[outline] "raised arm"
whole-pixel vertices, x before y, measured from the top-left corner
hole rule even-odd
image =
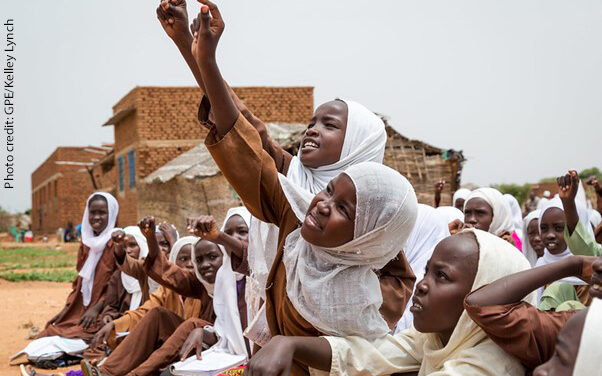
[[[207,293],[204,287],[197,278],[193,270],[189,270],[183,269],[168,261],[164,255],[160,252],[155,235],[155,222],[153,217],[147,216],[140,221],[139,226],[148,243],[149,253],[144,262],[144,267],[147,275],[161,285],[177,292],[177,293],[186,297],[199,298],[203,298]]]
[[[440,206],[441,197],[441,193],[443,189],[445,184],[445,180],[442,179],[435,183],[434,190],[434,207],[436,208]]]
[[[575,170],[571,170],[565,175],[557,178],[557,182],[559,190],[559,196],[562,202],[566,218],[566,224],[570,236],[575,229],[579,220],[578,214],[575,202],[575,198],[578,191],[578,187],[580,183],[578,175]]]
[[[530,293],[540,287],[555,281],[568,277],[575,276],[588,281],[592,274],[591,265],[595,260],[595,257],[579,256],[574,256],[554,263],[523,271],[504,277],[470,293],[466,298],[466,304],[473,306],[486,306],[510,304],[519,302]]]

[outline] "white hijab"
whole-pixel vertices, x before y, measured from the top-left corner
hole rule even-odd
[[[102,255],[108,241],[110,240],[112,231],[115,225],[119,209],[117,201],[111,194],[103,192],[97,192],[89,196],[86,203],[82,221],[82,243],[90,249],[88,256],[78,275],[82,278],[81,292],[83,299],[83,305],[87,307],[90,302],[92,293],[96,267]],[[89,221],[89,209],[90,199],[97,195],[104,197],[107,203],[108,213],[108,220],[106,228],[97,236],[95,236]]]
[[[437,212],[439,212],[448,224],[453,221],[457,219],[464,221],[464,213],[460,210],[455,207],[451,206],[441,206],[436,208]]]
[[[142,293],[140,285],[137,279],[121,271],[121,281],[124,287],[131,296],[129,310],[132,311],[139,307],[142,297]],[[127,235],[133,236],[140,249],[138,259],[145,259],[149,251],[147,241],[138,226],[128,226],[123,229],[124,233]]]
[[[233,272],[229,255],[222,249],[223,255],[223,263],[217,273],[214,289],[213,300],[213,306],[216,317],[214,328],[220,339],[212,348],[232,354],[248,356],[245,344],[238,305],[237,281],[245,276]],[[228,210],[222,226],[222,232],[227,222],[233,215],[240,215],[248,226],[251,215],[245,207],[236,207]]]
[[[602,215],[597,210],[593,209],[588,209],[589,219],[589,221],[591,225],[595,229],[602,221]]]
[[[405,255],[416,277],[416,282],[422,280],[424,276],[426,264],[431,257],[435,246],[443,239],[449,236],[448,222],[441,212],[428,205],[418,204],[418,212],[415,226],[404,248]],[[411,327],[413,320],[413,316],[410,310],[411,302],[408,302],[404,312],[395,329],[396,332]]]
[[[516,198],[512,195],[508,194],[504,194],[503,196],[510,208],[512,216],[512,221],[515,232],[520,239],[522,244],[524,243],[523,232],[523,221],[522,212],[519,204]]]
[[[602,337],[600,334],[602,331],[602,299],[594,298],[588,309],[580,341],[579,349],[573,373],[574,376],[591,375],[602,375],[600,368],[600,350],[602,347]]]
[[[348,110],[348,116],[344,142],[342,147],[340,160],[332,164],[315,168],[310,168],[303,165],[300,160],[301,150],[297,156],[292,158],[287,173],[287,177],[292,183],[314,195],[324,189],[329,181],[350,166],[362,162],[370,161],[379,163],[383,161],[387,136],[384,123],[377,115],[359,103],[350,100],[338,99],[346,103]],[[256,280],[255,284],[260,296],[265,299],[265,284],[274,259],[277,252],[278,240],[278,229],[275,225],[263,223],[256,218],[252,218],[249,233],[249,249],[253,250],[249,255],[248,260],[251,271],[251,279]]]
[[[549,252],[546,248],[542,257],[537,260],[536,267],[550,264],[572,256],[572,252],[568,247],[561,253],[555,255]],[[557,208],[564,211],[562,203],[557,194],[553,199],[547,201],[541,210],[541,215],[539,218],[539,222],[540,234],[541,232],[541,221],[545,214],[545,212],[552,208]],[[577,210],[579,218],[579,221],[585,224],[589,223],[587,212],[582,206],[580,202],[576,201]],[[575,277],[568,277],[559,281],[577,285],[585,285],[585,282]],[[537,290],[538,294],[538,299],[541,299],[544,289],[543,287]],[[593,231],[590,226],[585,226],[589,233],[593,236]],[[544,239],[541,240],[545,243]]]
[[[492,208],[493,214],[493,218],[488,232],[498,236],[500,236],[506,233],[512,234],[514,230],[512,213],[508,204],[501,193],[496,189],[488,187],[484,187],[472,191],[465,201],[464,208],[465,209],[468,202],[474,198],[480,198],[486,201],[488,205]]]
[[[523,228],[523,252],[524,255],[532,266],[533,267],[535,266],[538,259],[538,256],[534,249],[530,243],[528,235],[528,227],[532,220],[537,220],[538,224],[538,232],[539,230],[539,221],[541,210],[534,210],[527,215],[524,219]]]
[[[383,267],[401,251],[410,235],[417,217],[417,199],[412,186],[407,179],[396,171],[379,163],[364,162],[348,167],[344,173],[351,178],[355,186],[357,201],[353,240],[336,248],[325,248],[312,245],[301,236],[299,228],[289,234],[285,242],[283,260],[286,271],[287,295],[297,311],[318,330],[329,335],[343,336],[356,335],[373,339],[388,333],[389,328],[378,310],[383,302],[378,278],[374,271]],[[299,220],[304,220],[313,196],[280,174],[280,182],[291,207]]]
[[[169,255],[169,261],[174,264],[176,264],[177,257],[182,248],[186,245],[190,245],[192,249],[196,243],[200,239],[195,236],[186,236],[178,239],[173,245]],[[192,256],[192,250],[191,248],[191,258]]]
[[[466,188],[460,188],[454,192],[452,199],[452,206],[455,207],[457,198],[458,199],[463,199],[466,201],[467,198],[470,194],[471,192],[472,191]]]

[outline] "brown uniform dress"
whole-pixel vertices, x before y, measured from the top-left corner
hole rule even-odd
[[[122,259],[116,258],[117,265],[120,270],[124,272],[128,275],[133,277],[137,279],[139,284],[141,288],[142,296],[142,303],[148,300],[150,296],[150,289],[148,277],[144,269],[144,259],[135,259],[127,255]]]
[[[505,351],[519,359],[529,372],[552,357],[555,349],[556,339],[560,331],[568,320],[576,311],[553,312],[549,311],[541,311],[535,307],[525,302],[503,305],[497,305],[481,307],[468,305],[465,299],[464,306],[468,314],[489,336],[493,341]]]
[[[189,291],[191,284],[187,283],[187,276],[190,272],[195,278],[194,271],[182,269],[168,261],[163,254],[159,254],[155,259],[147,258],[144,263],[144,267],[147,274],[162,286],[151,295],[151,299],[140,308],[146,313],[140,320],[138,314],[128,315],[133,312],[127,312],[122,318],[129,316],[126,320],[131,325],[133,320],[138,320],[130,333],[100,367],[101,371],[110,375],[150,375],[159,374],[159,370],[176,361],[181,346],[192,329],[199,326],[211,325],[215,319],[212,301],[204,287],[199,283],[200,287],[194,294],[198,299],[192,298],[182,299],[183,293]],[[120,319],[115,321],[115,330],[123,329],[125,322],[119,323]],[[169,306],[158,306],[159,300],[163,294],[163,304],[170,302]],[[182,328],[178,328],[185,322],[188,323]]]
[[[240,196],[247,207],[254,216],[263,221],[275,224],[279,227],[278,251],[268,277],[266,289],[266,314],[269,327],[272,335],[299,336],[319,336],[323,334],[315,328],[298,313],[286,294],[286,271],[282,261],[284,242],[289,233],[299,227],[300,223],[290,206],[278,181],[278,173],[273,158],[262,148],[262,142],[258,133],[241,114],[234,126],[224,138],[218,141],[214,129],[209,133],[205,143],[221,171]],[[294,375],[308,374],[308,368],[300,363],[295,362],[291,370]],[[231,157],[234,150],[239,157],[234,164]],[[401,267],[405,271],[410,271],[412,278],[412,287],[414,277],[409,266]],[[405,307],[406,299],[401,306],[401,312]],[[408,297],[412,294],[410,289]]]
[[[390,329],[394,329],[401,317],[407,304],[411,298],[415,281],[415,276],[402,249],[398,256],[382,268],[378,273],[383,299],[383,303],[380,310]],[[293,156],[285,150],[276,142],[269,137],[266,125],[249,110],[232,91],[230,91],[237,106],[245,118],[259,134],[262,147],[272,159],[278,172],[286,175]],[[207,97],[203,95],[198,111],[198,119],[201,124],[210,127],[214,124],[210,121],[211,107]]]
[[[67,298],[67,302],[60,315],[54,323],[48,322],[44,330],[38,334],[36,338],[51,336],[59,336],[69,338],[80,338],[87,341],[91,340],[102,324],[99,319],[86,329],[79,325],[79,320],[88,308],[93,306],[105,299],[109,282],[116,268],[112,247],[112,241],[109,240],[96,266],[91,297],[88,307],[83,306],[83,297],[81,293],[82,278],[78,275],[72,284],[72,290]],[[79,272],[83,266],[89,254],[89,248],[82,243],[78,251],[76,269]]]

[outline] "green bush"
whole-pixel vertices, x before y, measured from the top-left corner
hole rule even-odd
[[[531,189],[531,185],[527,183],[522,185],[514,184],[496,184],[491,187],[498,189],[502,194],[510,194],[515,197],[521,206],[527,200],[529,192]]]
[[[20,273],[22,272],[12,272],[4,273],[0,274],[0,278],[13,282],[32,281],[39,281],[62,282],[72,282],[76,277],[78,273],[74,270],[59,270],[57,271],[43,272],[35,271]]]

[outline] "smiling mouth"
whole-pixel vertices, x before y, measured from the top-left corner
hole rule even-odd
[[[322,231],[322,228],[318,221],[315,218],[311,212],[307,214],[304,221],[305,224],[317,231]]]
[[[410,310],[413,314],[420,313],[424,310],[424,306],[416,299],[413,299],[412,305],[410,308]]]
[[[313,141],[309,140],[305,140],[302,146],[302,151],[309,151],[314,150],[319,148],[319,145]]]
[[[553,249],[557,248],[558,244],[555,242],[549,242],[545,244],[548,249],[552,248]]]

